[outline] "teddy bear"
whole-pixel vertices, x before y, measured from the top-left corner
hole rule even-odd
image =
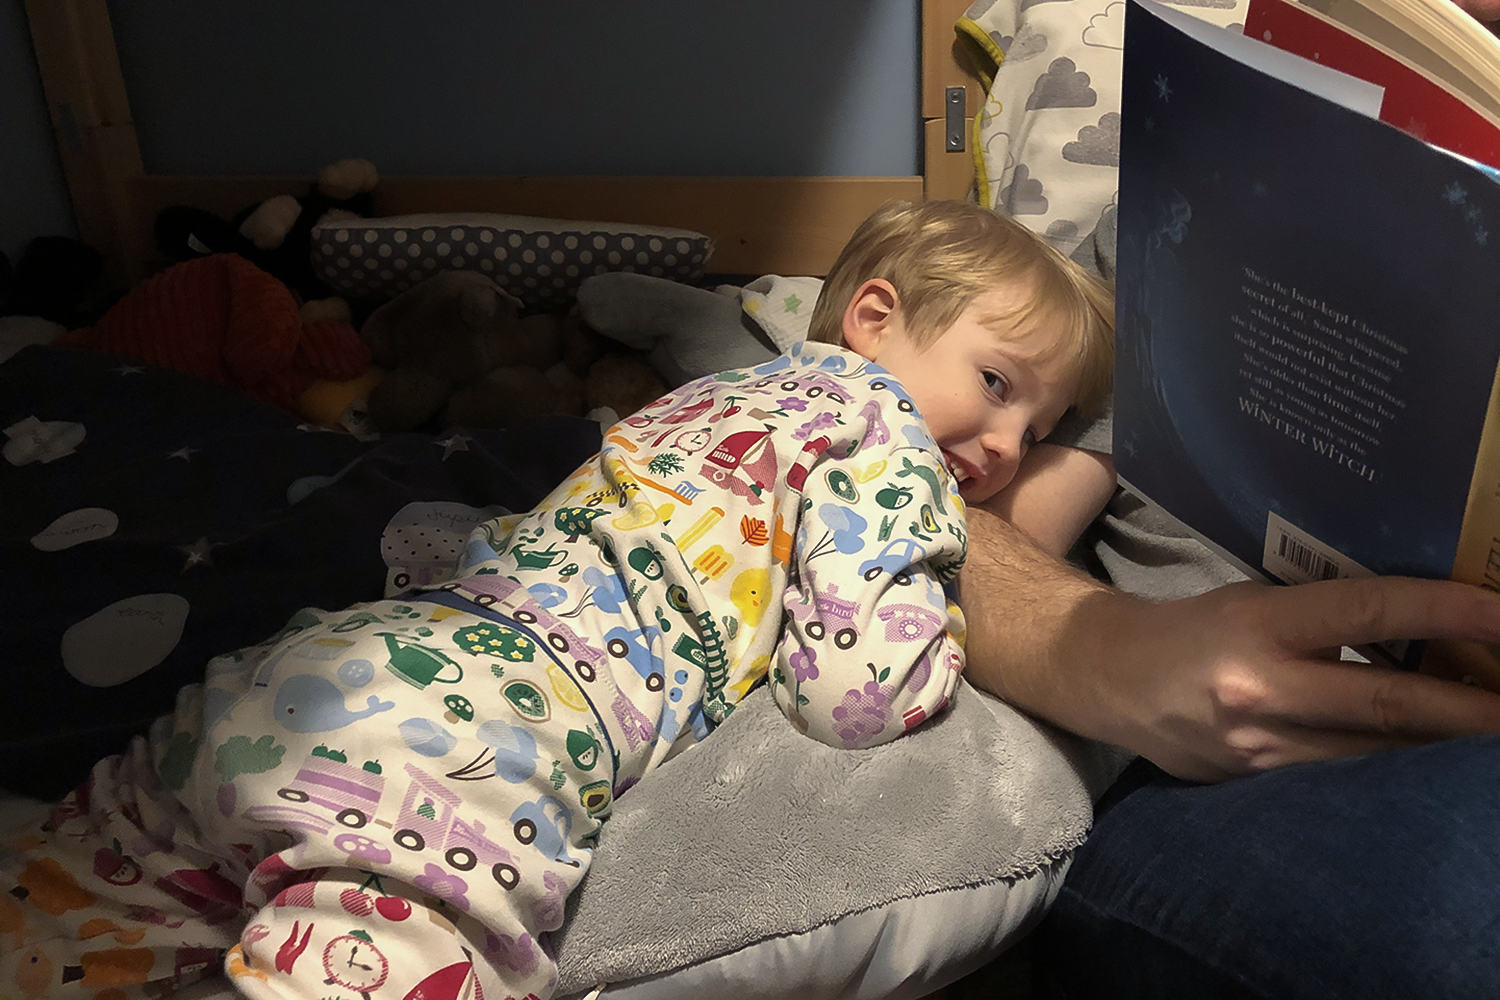
[[[817,278],[766,276],[746,285],[704,289],[633,272],[604,272],[583,280],[571,313],[521,316],[518,302],[482,273],[452,270],[430,278],[374,311],[361,329],[377,366],[387,372],[369,396],[365,409],[371,427],[379,431],[412,430],[433,423],[439,426],[505,427],[524,417],[558,413],[593,416],[606,425],[631,414],[679,385],[706,374],[764,363],[806,337],[807,324],[823,282]]]
[[[445,271],[424,281],[373,311],[360,329],[377,367],[386,372],[367,397],[365,413],[376,431],[408,431],[430,426],[506,427],[524,417],[548,414],[596,415],[605,419],[631,413],[665,393],[668,387],[643,354],[614,343],[586,328],[576,313],[565,316],[544,313],[521,317],[519,303],[486,275],[470,271]]]
[[[326,166],[304,196],[279,195],[245,208],[227,220],[203,209],[180,205],[164,208],[156,218],[154,232],[158,250],[170,261],[179,262],[216,253],[236,252],[286,284],[297,297],[305,322],[329,319],[351,322],[349,305],[316,276],[311,263],[310,239],[313,228],[321,223],[373,215],[373,191],[379,179],[375,166],[365,159],[343,159]]]

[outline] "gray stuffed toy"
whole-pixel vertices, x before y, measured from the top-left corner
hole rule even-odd
[[[776,357],[780,349],[742,306],[741,289],[723,286],[718,290],[703,289],[660,278],[629,272],[609,272],[589,277],[580,284],[577,299],[582,318],[590,328],[624,344],[646,352],[655,369],[674,386],[709,373],[759,364]]]

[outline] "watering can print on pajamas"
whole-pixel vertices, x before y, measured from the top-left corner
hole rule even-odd
[[[384,637],[390,658],[386,666],[400,678],[420,690],[432,683],[456,683],[462,680],[463,675],[462,666],[441,653],[390,633],[376,633]],[[438,676],[451,668],[452,676]]]

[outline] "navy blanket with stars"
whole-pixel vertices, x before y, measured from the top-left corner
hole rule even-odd
[[[51,799],[82,781],[95,760],[122,749],[158,715],[171,709],[178,687],[200,679],[209,658],[271,636],[301,606],[336,608],[381,597],[389,575],[381,538],[402,508],[422,501],[525,510],[599,447],[599,425],[579,418],[547,418],[509,429],[398,435],[367,441],[301,423],[298,418],[205,381],[100,353],[31,346],[0,365],[0,568],[0,789]]]

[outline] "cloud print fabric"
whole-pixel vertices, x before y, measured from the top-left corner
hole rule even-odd
[[[1064,253],[1071,253],[1095,227],[1103,211],[1115,202],[1119,162],[1121,53],[1123,46],[1125,0],[977,0],[955,28],[971,46],[988,91],[972,136],[980,203],[1013,216],[1042,235]],[[1212,24],[1240,27],[1248,0],[1190,0],[1173,4]]]

